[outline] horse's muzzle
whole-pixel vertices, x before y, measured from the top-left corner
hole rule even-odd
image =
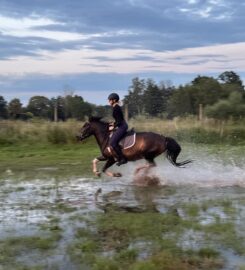
[[[77,142],[78,141],[82,141],[84,139],[83,136],[79,135],[76,135]]]

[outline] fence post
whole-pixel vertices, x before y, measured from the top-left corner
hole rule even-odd
[[[202,121],[203,119],[203,104],[199,104],[199,121]]]
[[[54,106],[54,122],[58,122],[58,103],[57,105],[58,101],[56,99]]]

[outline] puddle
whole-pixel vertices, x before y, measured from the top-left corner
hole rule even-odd
[[[135,210],[166,214],[171,211],[183,219],[192,219],[204,228],[215,224],[218,220],[220,224],[232,221],[241,239],[245,239],[245,185],[244,164],[234,164],[212,157],[208,153],[192,152],[187,152],[187,158],[197,159],[199,154],[203,158],[196,161],[191,165],[184,169],[175,168],[166,161],[157,160],[158,166],[153,171],[160,179],[160,186],[141,187],[133,184],[133,172],[138,163],[130,163],[124,168],[112,168],[124,173],[122,178],[113,179],[106,177],[99,179],[66,177],[61,181],[60,176],[47,178],[49,171],[60,171],[55,167],[43,167],[38,169],[46,174],[44,179],[40,178],[26,181],[23,175],[22,182],[12,178],[12,171],[8,173],[8,177],[0,181],[0,241],[10,238],[17,237],[45,236],[53,230],[59,230],[60,238],[55,247],[46,259],[38,251],[34,250],[29,254],[22,254],[16,257],[16,261],[33,267],[37,261],[39,265],[45,265],[47,269],[79,269],[67,253],[69,246],[76,238],[76,230],[87,225],[86,220],[93,220],[96,213],[104,213],[106,208],[100,207],[109,204],[114,204],[125,211]],[[184,230],[177,241],[179,246],[184,249],[197,249],[208,246],[218,246],[211,241],[207,241],[203,232],[191,229]],[[225,261],[224,269],[237,269],[245,264],[245,257],[238,254],[233,250],[219,244],[218,249]],[[135,248],[139,251],[138,258],[145,260],[151,251],[147,248],[147,241],[141,240],[130,243],[129,248]],[[192,213],[192,209],[187,209],[188,205],[196,205],[197,211]],[[91,228],[97,227],[92,222]]]

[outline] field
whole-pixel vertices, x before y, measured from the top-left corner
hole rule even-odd
[[[24,270],[49,269],[120,270],[126,268],[130,270],[219,269],[245,269],[245,195],[244,155],[245,147],[244,123],[216,123],[210,120],[201,123],[193,119],[177,119],[170,121],[137,119],[129,123],[138,130],[149,130],[175,137],[183,147],[179,160],[194,158],[194,163],[183,169],[176,168],[169,163],[164,156],[157,158],[157,168],[153,169],[152,174],[160,179],[160,186],[135,186],[133,173],[139,162],[131,163],[119,168],[115,166],[113,170],[122,172],[123,177],[114,179],[103,176],[98,179],[91,174],[91,160],[100,153],[93,137],[81,143],[76,143],[75,136],[83,123],[69,122],[56,124],[37,121],[33,123],[25,122],[0,122],[0,270],[11,269]]]

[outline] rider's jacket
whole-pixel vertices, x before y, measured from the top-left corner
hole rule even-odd
[[[112,112],[113,117],[115,120],[114,128],[115,127],[119,127],[125,123],[124,117],[123,114],[121,107],[117,104],[113,107],[113,114]]]

